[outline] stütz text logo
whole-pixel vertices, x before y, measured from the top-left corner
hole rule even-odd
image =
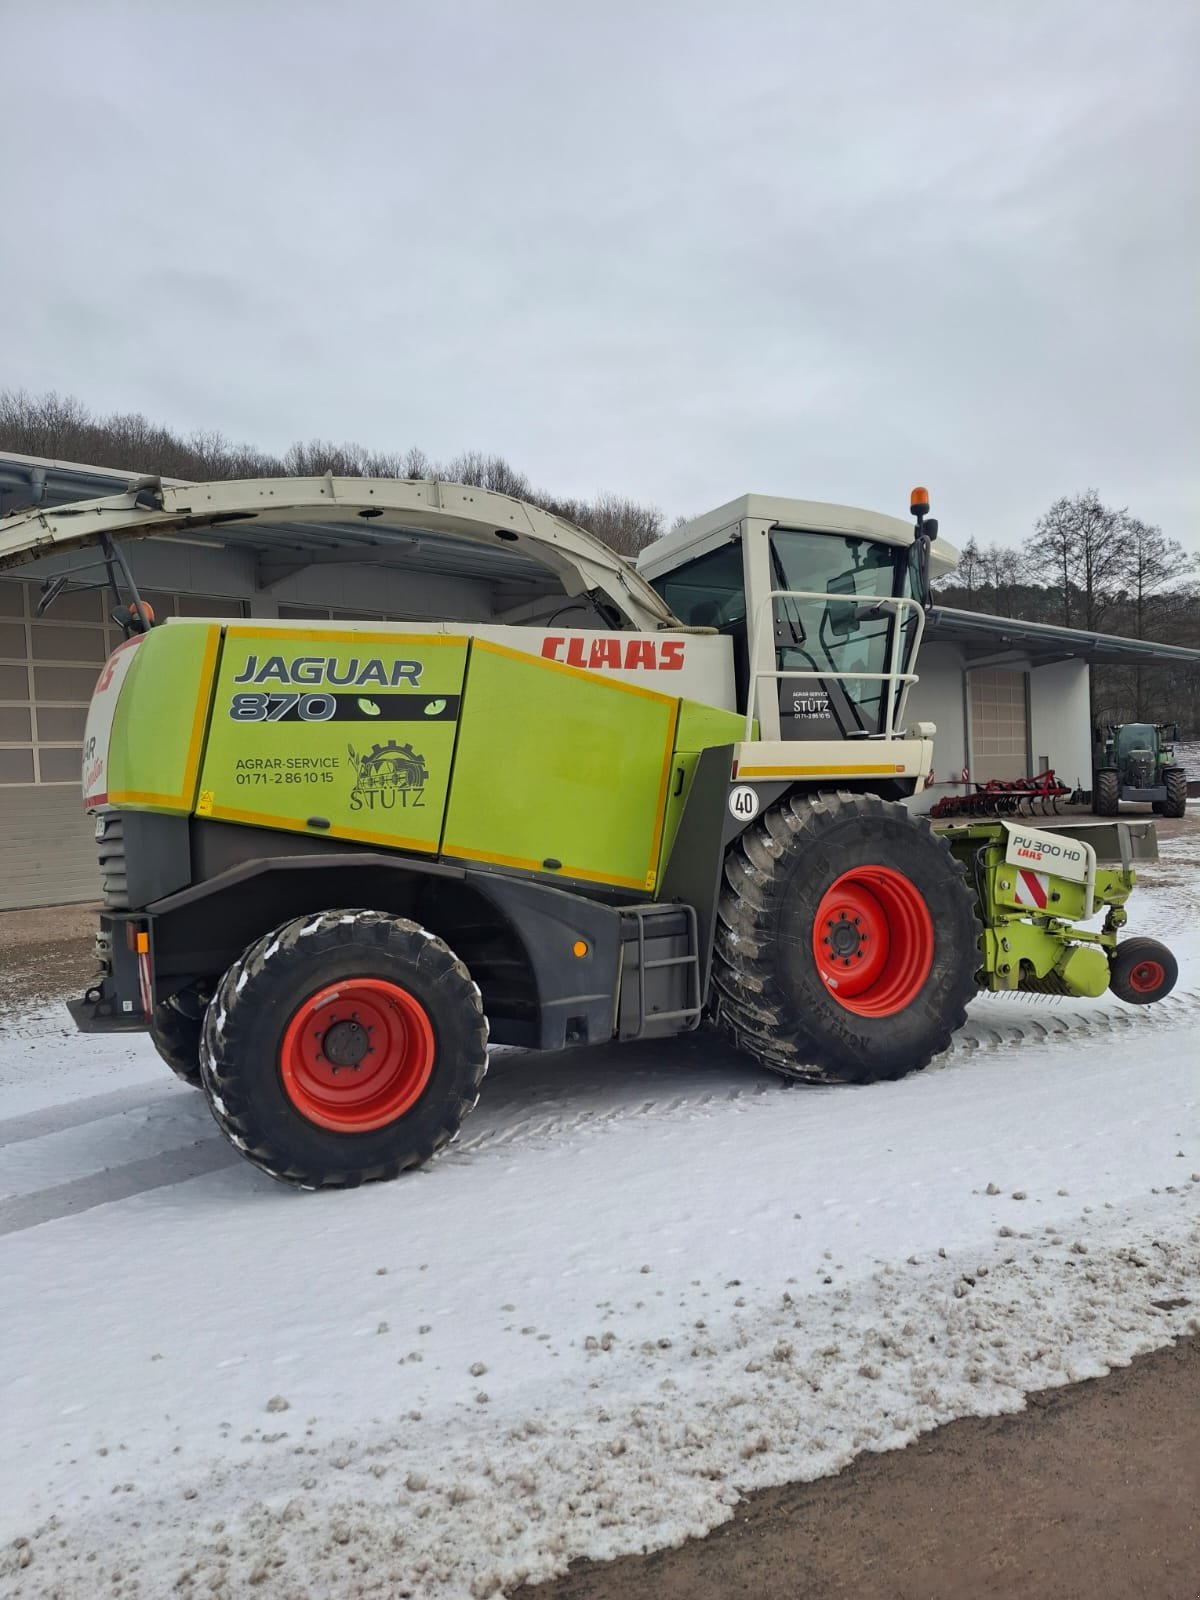
[[[541,654],[543,658],[586,670],[651,671],[667,671],[682,670],[685,660],[685,642],[681,640],[658,640],[642,637],[596,637],[588,640],[581,637],[547,636],[542,641]]]
[[[832,720],[832,714],[829,696],[825,694],[804,693],[793,689],[791,693],[790,713],[793,717],[809,719]]]
[[[369,753],[359,755],[348,745],[350,764],[355,774],[355,781],[349,802],[351,811],[369,811],[424,808],[423,794],[429,777],[425,758],[414,751],[411,744],[400,745],[391,741],[383,745],[375,744]]]

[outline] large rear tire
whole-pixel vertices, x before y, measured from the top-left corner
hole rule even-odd
[[[1095,773],[1093,787],[1093,814],[1104,816],[1115,816],[1119,813],[1121,784],[1119,772],[1109,769],[1103,769]]]
[[[923,1067],[948,1046],[976,989],[980,927],[963,868],[925,818],[911,815],[901,805],[867,795],[787,796],[766,812],[727,852],[712,972],[719,1020],[736,1044],[773,1071],[806,1080],[865,1082],[896,1078]]]
[[[217,1123],[245,1157],[274,1178],[304,1188],[347,1187],[390,1178],[425,1162],[450,1141],[477,1100],[487,1064],[487,1024],[480,994],[466,968],[443,942],[413,922],[368,910],[337,910],[293,920],[258,941],[226,972],[206,1012],[201,1053],[202,1083]]]
[[[194,991],[186,991],[154,1006],[149,1029],[151,1041],[158,1053],[179,1079],[194,1088],[201,1088],[200,1049],[205,1003]]]
[[[1178,767],[1171,767],[1164,770],[1164,777],[1167,793],[1162,813],[1166,818],[1181,818],[1186,814],[1187,791],[1187,778],[1185,769]]]

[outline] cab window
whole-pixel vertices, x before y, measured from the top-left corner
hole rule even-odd
[[[914,614],[907,612],[899,623],[891,610],[875,610],[872,600],[911,595],[915,571],[909,550],[866,540],[776,528],[771,537],[773,587],[778,591],[772,605],[777,668],[788,674],[778,680],[781,733],[785,739],[841,739],[882,734],[885,726],[887,686],[877,675],[889,669],[894,629],[901,627],[901,668],[906,664],[915,632]]]
[[[653,580],[652,585],[675,615],[688,626],[711,627],[726,631],[745,619],[746,610],[741,543],[731,543],[697,558]]]

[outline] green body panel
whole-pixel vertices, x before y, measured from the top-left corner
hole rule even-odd
[[[246,624],[226,628],[196,808],[198,816],[433,853],[438,851],[448,794],[468,644],[466,639],[359,632],[275,630]]]
[[[741,716],[618,682],[470,637],[195,623],[162,627],[117,654],[97,687],[98,729],[111,709],[107,803],[345,839],[653,895],[665,870],[701,750],[740,743],[745,727]],[[1095,995],[1104,991],[1134,871],[1096,867],[1089,908],[1087,885],[1040,868],[1045,904],[1033,909],[1022,901],[1003,823],[983,822],[943,830],[975,886],[981,923],[979,984],[988,989]],[[1104,910],[1104,925],[1096,931],[1078,925]]]
[[[125,673],[114,711],[108,751],[108,803],[134,809],[167,812],[190,812],[195,802],[198,772],[211,691],[211,682],[220,642],[219,626],[199,624],[187,627],[157,629],[138,642]]]
[[[668,793],[659,867],[660,875],[666,868],[687,797],[690,790],[699,754],[704,749],[716,746],[735,745],[744,739],[746,721],[742,715],[687,700],[681,700],[675,743],[675,751]]]
[[[251,623],[222,626],[197,622],[159,628],[126,650],[110,739],[110,804],[194,814],[208,819],[344,839],[653,893],[669,851],[700,749],[740,739],[742,718],[467,637],[285,628]]]
[[[738,743],[745,738],[745,718],[739,713],[712,707],[689,700],[681,700],[676,739],[677,751],[695,754],[702,749],[720,745]]]
[[[447,856],[648,892],[655,887],[679,701],[477,640],[472,648],[443,847]]]

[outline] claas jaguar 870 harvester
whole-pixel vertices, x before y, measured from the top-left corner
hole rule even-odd
[[[938,829],[906,807],[931,769],[933,725],[906,723],[932,573],[954,564],[917,490],[912,522],[845,507],[747,495],[669,534],[630,565],[587,533],[533,506],[459,484],[325,478],[177,486],[139,479],[122,496],[10,518],[0,534],[4,566],[97,544],[130,631],[101,672],[88,718],[83,761],[84,806],[93,814],[103,885],[98,977],[70,1010],[84,1032],[144,1028],[177,1074],[204,1090],[218,1124],[242,1154],[277,1179],[312,1188],[394,1177],[446,1146],[478,1099],[491,1041],[536,1049],[667,1038],[712,1020],[753,1063],[795,1079],[860,1082],[900,1077],[945,1051],[977,989],[1156,1000],[1175,980],[1171,954],[1149,939],[1118,942],[1138,855],[1154,848],[1149,825],[1082,824],[1046,832],[997,821]],[[146,536],[252,549],[264,584],[325,561],[381,562],[411,578],[404,622],[151,621],[131,574]]]

